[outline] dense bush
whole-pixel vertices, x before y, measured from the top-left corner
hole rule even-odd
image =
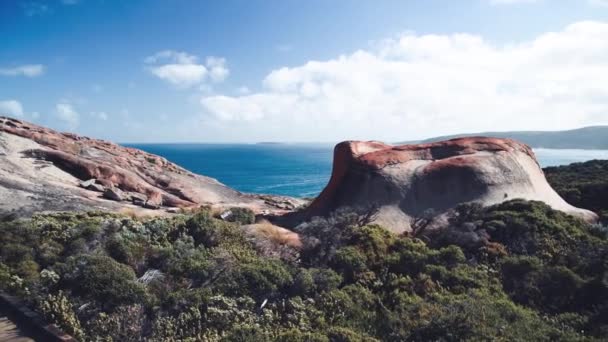
[[[62,276],[61,285],[71,290],[75,295],[96,300],[106,306],[112,308],[120,305],[137,303],[143,301],[145,297],[145,289],[141,284],[137,282],[134,271],[129,267],[119,263],[110,257],[101,255],[80,255],[75,257],[70,257],[65,264],[58,267]]]
[[[592,210],[600,214],[604,222],[608,223],[608,160],[593,160],[587,162],[555,167],[549,167],[544,169],[547,179],[551,185],[566,201],[575,206]]]
[[[230,214],[227,219],[231,222],[235,222],[244,225],[251,224],[255,223],[255,214],[251,209],[239,207],[235,207],[230,209]]]
[[[397,235],[369,222],[374,212],[341,210],[326,218],[317,218],[298,227],[305,243],[298,259],[277,257],[283,254],[263,253],[239,225],[252,222],[248,212],[233,223],[214,218],[209,210],[166,218],[138,219],[100,213],[39,215],[27,220],[0,222],[0,289],[18,296],[64,330],[84,340],[125,341],[149,340],[154,341],[385,341],[536,340],[541,341],[602,340],[608,332],[608,244],[603,226],[591,226],[537,202],[512,201],[491,207],[462,206],[452,214],[448,228],[436,231],[421,230],[418,234]]]

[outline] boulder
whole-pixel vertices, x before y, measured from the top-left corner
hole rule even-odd
[[[105,192],[105,188],[103,185],[99,184],[96,183],[97,180],[93,178],[94,179],[88,179],[90,180],[80,182],[80,187],[84,188],[91,191],[101,192]]]
[[[80,186],[83,188],[88,189],[91,185],[95,184],[96,180],[97,179],[93,179],[95,178],[80,182]]]
[[[114,187],[109,187],[111,188],[106,188],[103,194],[104,198],[119,202],[124,200],[124,196],[123,192],[119,189]]]
[[[150,209],[159,209],[163,204],[163,199],[160,193],[152,193],[145,202],[144,207]]]
[[[133,192],[129,192],[127,195],[129,200],[135,205],[142,206],[144,206],[147,200],[147,196],[144,195],[139,193]]]
[[[565,202],[548,184],[531,148],[514,140],[483,137],[470,137],[426,144],[393,146],[379,142],[345,141],[335,147],[331,179],[323,191],[299,216],[299,220],[305,220],[315,216],[324,216],[342,206],[375,211],[374,221],[396,232],[409,231],[411,221],[422,216],[431,209],[438,214],[446,213],[460,204],[475,202],[486,206],[518,198],[545,202],[552,207],[591,222],[597,220],[597,216],[590,211],[574,207]]]
[[[105,191],[105,187],[102,185],[94,183],[94,184],[89,185],[87,188],[89,190],[99,192],[103,192]]]

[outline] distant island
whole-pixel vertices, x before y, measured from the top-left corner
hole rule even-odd
[[[285,143],[279,142],[257,142],[256,145],[281,145]]]
[[[428,143],[452,139],[460,137],[481,136],[488,136],[500,138],[511,138],[525,143],[534,148],[573,149],[608,149],[608,126],[591,126],[577,129],[561,131],[527,131],[493,132],[469,133],[435,137],[419,141],[403,142],[399,144],[416,143]]]

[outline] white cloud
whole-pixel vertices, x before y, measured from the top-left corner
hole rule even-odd
[[[102,112],[91,112],[90,115],[94,118],[99,119],[97,120],[107,121],[109,116],[108,115],[106,112],[100,111]]]
[[[608,0],[588,0],[589,4],[594,6],[603,7],[608,7]]]
[[[543,0],[489,0],[489,3],[495,5],[504,5],[519,4],[530,3],[534,3],[542,1]]]
[[[5,101],[0,101],[0,115],[4,115],[14,117],[20,117],[24,116],[24,112],[22,104],[19,101],[15,100],[3,100]]]
[[[79,113],[74,109],[72,105],[66,102],[61,102],[56,105],[56,112],[57,118],[63,122],[67,125],[69,129],[73,130],[79,125],[80,117]]]
[[[159,78],[181,88],[188,88],[203,83],[208,77],[214,82],[221,82],[228,76],[229,72],[226,66],[226,61],[224,58],[212,57],[207,57],[205,65],[198,62],[198,57],[187,53],[170,50],[165,50],[148,57],[145,59],[145,63],[149,65],[150,72]]]
[[[225,80],[229,76],[229,71],[226,67],[226,61],[224,58],[220,58],[211,56],[206,58],[206,65],[208,69],[211,80],[215,82],[220,82]]]
[[[238,88],[237,91],[240,94],[249,94],[251,92],[249,88],[245,86],[242,86]]]
[[[608,79],[608,23],[587,21],[575,23],[558,32],[545,33],[530,41],[505,45],[491,44],[479,36],[470,34],[428,35],[406,34],[383,41],[370,51],[361,50],[326,61],[311,61],[301,66],[277,69],[265,76],[263,91],[239,96],[203,96],[201,100],[207,122],[253,140],[268,138],[263,135],[273,134],[275,140],[328,140],[352,138],[367,139],[404,140],[465,131],[528,129],[548,130],[569,128],[591,124],[608,123],[608,91],[604,80]]]
[[[23,65],[10,68],[0,68],[0,75],[5,76],[19,76],[34,77],[39,76],[43,74],[45,70],[45,66],[38,64],[33,65]]]
[[[205,67],[201,65],[191,64],[170,64],[157,67],[151,68],[151,72],[158,77],[173,84],[178,86],[189,87],[201,82],[207,73],[207,71]]]

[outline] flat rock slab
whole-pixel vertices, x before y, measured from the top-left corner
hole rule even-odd
[[[137,149],[125,147],[106,141],[56,131],[19,120],[0,116],[0,216],[10,215],[25,216],[41,211],[108,210],[112,211],[127,210],[144,215],[157,215],[168,214],[163,208],[193,208],[208,206],[220,208],[247,207],[257,213],[268,212],[280,213],[289,210],[280,196],[264,196],[241,193],[224,185],[215,179],[192,173],[161,157]],[[138,193],[137,198],[129,197],[125,193]],[[275,197],[277,201],[267,201]]]

